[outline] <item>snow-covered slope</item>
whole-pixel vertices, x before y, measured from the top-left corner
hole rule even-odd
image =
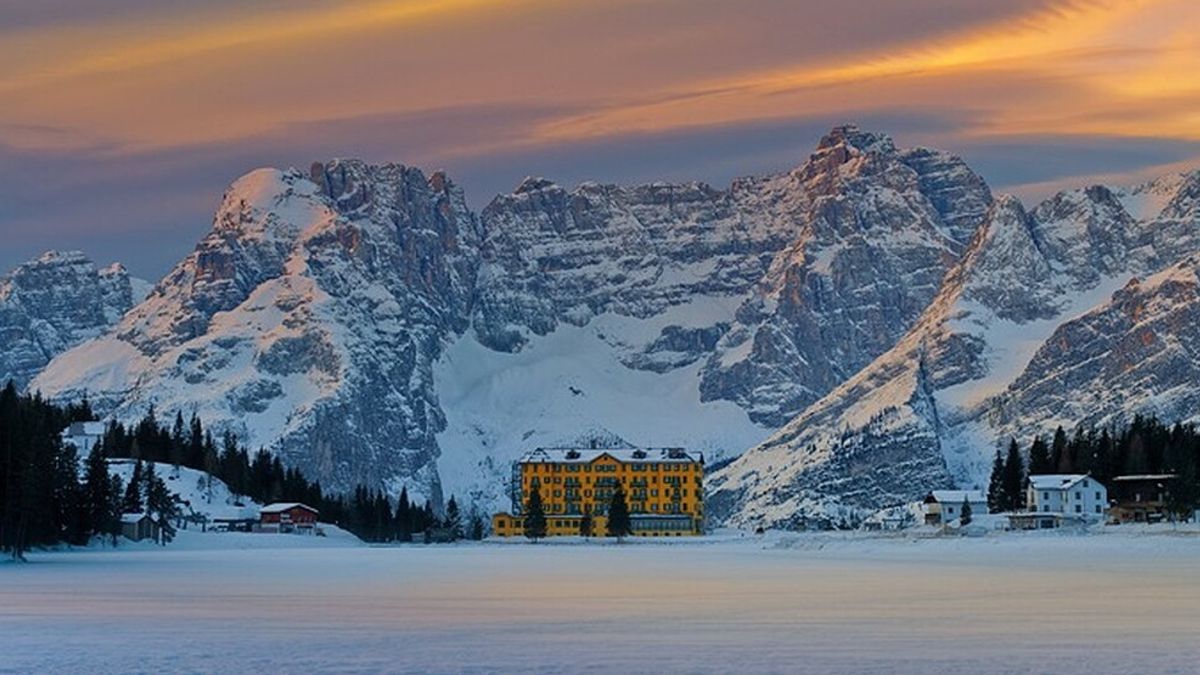
[[[727,191],[696,183],[617,186],[586,183],[572,190],[535,177],[474,215],[450,178],[403,166],[336,160],[304,171],[264,169],[249,173],[229,188],[208,236],[112,329],[56,358],[32,383],[54,397],[89,396],[101,411],[119,418],[141,417],[147,406],[198,413],[215,429],[231,428],[253,447],[266,447],[326,486],[344,491],[358,482],[439,500],[448,489],[486,509],[501,504],[509,462],[532,445],[612,438],[639,444],[685,444],[718,458],[756,447],[713,477],[713,512],[737,523],[789,523],[810,510],[870,508],[911,499],[932,486],[978,483],[1000,434],[1017,433],[1016,419],[1040,423],[1056,404],[1036,383],[1060,376],[1074,351],[1056,355],[1048,346],[1065,324],[1099,308],[1133,276],[1153,274],[1200,250],[1196,221],[1200,174],[1181,175],[1120,191],[1097,187],[1063,193],[1027,212],[1014,198],[994,199],[984,182],[958,158],[932,149],[898,149],[889,137],[848,126],[833,129],[803,164],[786,174],[737,180]],[[1155,383],[1144,400],[1179,411],[1177,392]],[[1088,375],[1091,387],[1136,386],[1103,373]],[[1161,330],[1184,331],[1164,317]]]
[[[712,510],[736,524],[794,524],[806,514],[842,509],[871,509],[916,498],[930,488],[955,484],[969,488],[985,484],[991,453],[1010,438],[1052,431],[1056,424],[1103,423],[1141,412],[1155,412],[1170,420],[1194,418],[1197,414],[1188,383],[1193,374],[1188,352],[1200,329],[1180,319],[1194,310],[1194,257],[1141,285],[1124,287],[1132,276],[1147,274],[1197,248],[1195,199],[1189,195],[1200,174],[1193,174],[1118,192],[1099,187],[1060,193],[1028,213],[1012,197],[998,199],[961,262],[946,278],[939,293],[910,332],[885,354],[711,479]],[[1162,210],[1147,220],[1134,219],[1123,203],[1131,195],[1154,194]],[[1132,318],[1130,306],[1154,308]],[[1143,344],[1135,357],[1131,344]]]
[[[985,185],[957,159],[931,150],[899,151],[887,137],[841,126],[797,170],[780,176],[738,180],[729,191],[694,183],[622,187],[587,183],[572,190],[532,177],[475,216],[466,208],[462,192],[444,175],[340,159],[302,172],[261,169],[241,178],[228,190],[209,234],[111,332],[56,359],[35,382],[45,393],[63,398],[88,394],[100,410],[119,418],[139,417],[152,402],[161,410],[195,411],[216,428],[232,428],[252,446],[266,446],[326,485],[346,490],[359,482],[441,498],[443,473],[454,491],[499,497],[496,475],[529,444],[600,436],[640,443],[688,444],[718,456],[735,453],[767,436],[774,422],[821,394],[892,344],[908,328],[966,244],[973,222],[991,200]]]
[[[0,386],[12,379],[19,388],[24,387],[53,357],[87,339],[98,336],[120,319],[122,315],[145,296],[144,282],[131,278],[119,263],[99,270],[83,253],[50,251],[19,266],[0,280]]]
[[[176,468],[167,463],[145,462],[144,467],[152,465],[157,476],[163,480],[169,491],[179,497],[184,514],[196,513],[212,518],[257,518],[261,505],[246,497],[234,495],[224,482],[201,471],[185,467]],[[119,476],[123,485],[128,485],[133,474],[135,461],[130,459],[109,459],[108,464],[110,473]]]

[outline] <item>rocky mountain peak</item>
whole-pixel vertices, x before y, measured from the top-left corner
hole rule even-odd
[[[828,152],[840,147],[845,149],[849,154],[881,153],[894,153],[896,149],[893,141],[889,135],[865,130],[853,124],[834,126],[817,144],[816,153]]]
[[[538,191],[557,186],[553,181],[540,177],[528,176],[514,189],[514,194],[524,194]]]
[[[21,388],[57,354],[87,339],[95,337],[114,324],[132,307],[134,300],[133,282],[122,265],[114,264],[101,270],[80,251],[47,251],[0,278],[0,345],[0,384],[12,380]]]

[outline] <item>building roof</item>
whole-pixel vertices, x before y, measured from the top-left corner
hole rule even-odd
[[[939,503],[950,504],[960,504],[965,500],[973,503],[986,502],[987,500],[985,493],[980,490],[933,490],[931,494],[934,500]]]
[[[1175,480],[1178,476],[1175,474],[1141,474],[1139,475],[1126,475],[1118,476],[1111,478],[1114,482],[1137,481],[1148,481],[1152,480],[1161,481]]]
[[[121,522],[124,524],[133,524],[151,516],[147,513],[125,513],[121,515]]]
[[[314,513],[320,513],[317,509],[302,503],[296,503],[274,503],[264,506],[260,509],[260,513],[279,513],[290,510],[294,508],[302,508],[310,511]]]
[[[562,447],[560,448],[538,448],[527,453],[520,458],[520,463],[568,463],[587,464],[605,455],[610,456],[622,463],[695,463],[702,460],[682,448],[639,448],[633,447],[611,448],[584,448]]]
[[[1030,485],[1037,490],[1064,490],[1070,488],[1089,476],[1082,474],[1042,474],[1029,476]]]
[[[91,421],[84,421],[82,422],[72,422],[64,431],[64,436],[102,436],[105,432],[105,426],[103,422]]]

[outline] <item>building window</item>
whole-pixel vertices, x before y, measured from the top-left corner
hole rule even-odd
[[[1082,511],[1082,507],[1080,504],[1076,504],[1075,507],[1075,512],[1077,513],[1081,513]]]
[[[1102,508],[1098,503],[1095,507],[1095,513],[1099,514],[1102,513]]]

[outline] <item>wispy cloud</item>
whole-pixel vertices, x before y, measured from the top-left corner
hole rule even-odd
[[[562,0],[259,0],[111,0],[45,0],[0,5],[0,236],[27,247],[64,245],[109,248],[110,239],[138,231],[143,250],[184,251],[208,224],[214,200],[229,181],[250,168],[350,155],[446,168],[458,174],[476,204],[534,171],[569,181],[695,178],[721,182],[736,174],[786,168],[800,161],[825,126],[852,120],[896,133],[899,141],[944,147],[966,156],[994,184],[1034,196],[1066,180],[1153,170],[1200,155],[1200,5],[1189,0]],[[11,245],[0,252],[0,264],[11,264],[18,252]],[[169,256],[155,253],[150,266],[161,269]]]

